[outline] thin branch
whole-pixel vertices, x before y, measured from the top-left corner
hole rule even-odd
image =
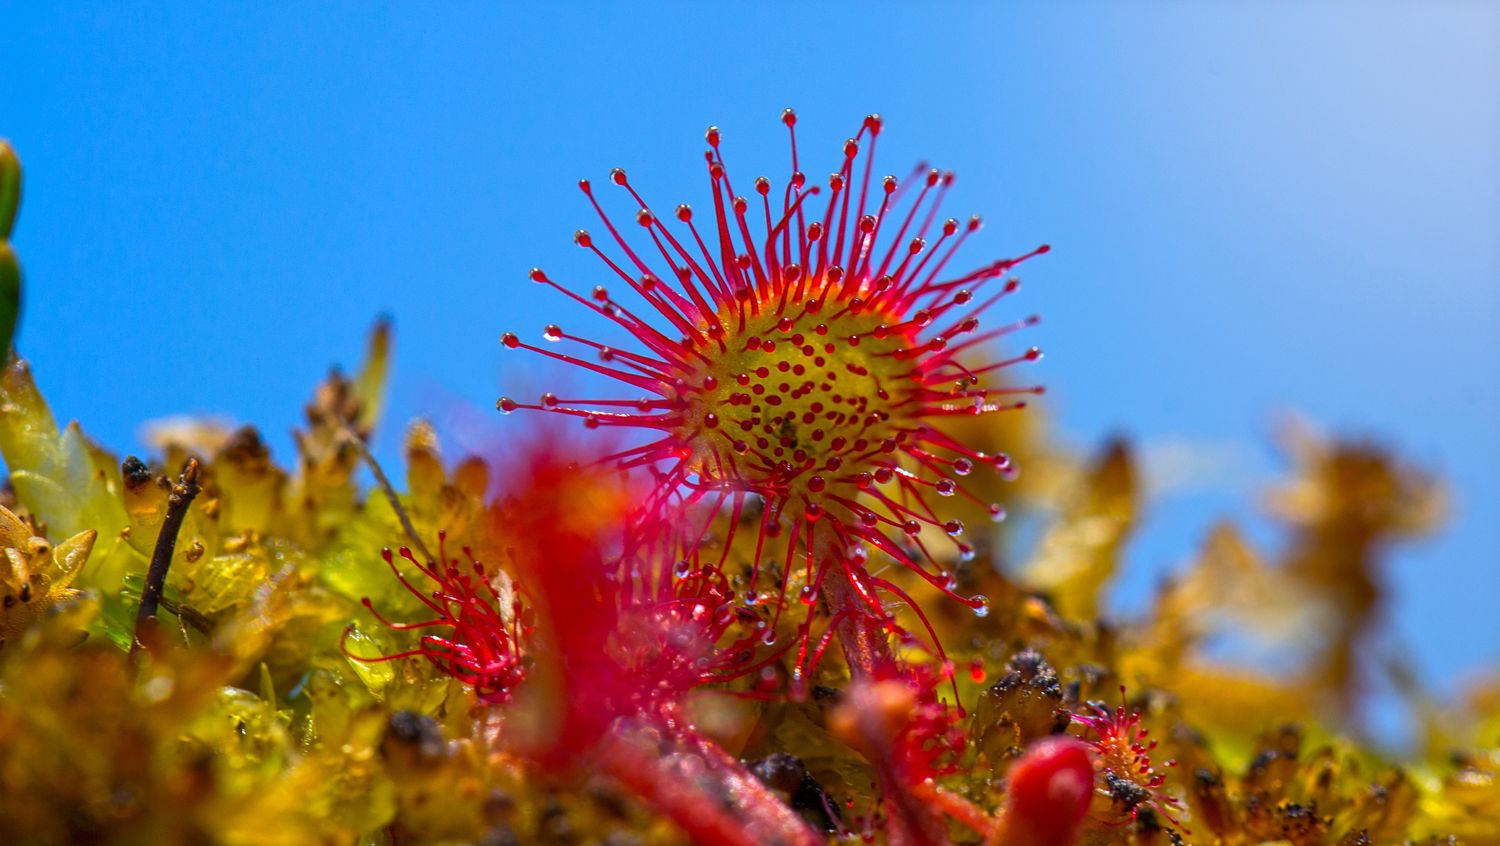
[[[196,458],[189,458],[178,480],[172,485],[168,500],[167,512],[160,529],[147,574],[137,617],[131,654],[136,656],[143,647],[143,635],[156,624],[157,611],[181,526],[190,505],[199,492],[199,464]]]
[[[417,532],[405,508],[392,484],[362,438],[347,426],[341,426],[341,432],[347,442],[353,446],[371,470],[378,486],[386,497],[414,548],[428,561],[436,561]]]
[[[204,635],[212,634],[213,626],[212,621],[202,613],[187,605],[175,603],[163,595],[160,599],[160,606],[180,619],[185,625]]]

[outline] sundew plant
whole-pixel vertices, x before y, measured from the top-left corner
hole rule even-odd
[[[1440,524],[1442,485],[1380,447],[1291,426],[1283,437],[1291,471],[1270,497],[1286,540],[1272,555],[1224,523],[1139,616],[1109,616],[1102,603],[1144,502],[1132,444],[1118,440],[1078,455],[1049,437],[1021,275],[1047,277],[1047,245],[1017,245],[1009,256],[977,255],[971,240],[982,220],[946,208],[954,173],[924,166],[889,177],[875,153],[886,123],[870,115],[833,151],[798,147],[795,112],[786,110],[787,159],[730,166],[732,138],[707,130],[697,204],[661,205],[622,169],[581,182],[579,247],[598,259],[589,278],[561,279],[535,267],[512,284],[551,297],[557,318],[538,332],[511,326],[497,301],[501,353],[528,356],[547,393],[499,397],[495,423],[512,445],[505,455],[442,455],[435,428],[418,420],[406,433],[403,475],[378,463],[367,446],[381,419],[394,324],[377,323],[360,366],[314,386],[289,464],[275,462],[257,430],[204,422],[159,431],[148,455],[122,457],[51,415],[41,388],[66,374],[32,372],[14,338],[22,291],[20,263],[7,241],[20,208],[21,165],[8,145],[0,153],[0,449],[9,472],[0,513],[0,842],[23,844],[485,844],[1262,844],[1500,844],[1500,685],[1479,686],[1464,703],[1440,702],[1397,672],[1422,732],[1415,750],[1395,757],[1365,734],[1373,667],[1364,648],[1379,632],[1383,551]],[[1274,667],[1228,660],[1210,647],[1224,635],[1275,641],[1290,658]]]

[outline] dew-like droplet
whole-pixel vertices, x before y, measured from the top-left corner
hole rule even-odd
[[[993,522],[1001,522],[1005,520],[1007,516],[1007,512],[1003,505],[996,503],[991,503],[988,507],[988,511],[990,518]]]
[[[988,616],[990,609],[990,601],[987,596],[976,594],[968,600],[971,608],[976,616],[982,618]]]
[[[518,409],[518,405],[515,401],[508,397],[500,397],[495,407],[503,413],[508,414]]]
[[[803,585],[799,591],[799,600],[806,604],[811,604],[815,596],[815,591],[811,585]]]
[[[952,496],[956,491],[958,485],[950,479],[941,479],[934,485],[934,489],[940,496]]]
[[[562,339],[563,333],[559,326],[555,324],[549,324],[544,329],[543,334],[543,338],[550,342],[557,342]]]

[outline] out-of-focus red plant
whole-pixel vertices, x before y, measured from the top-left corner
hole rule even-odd
[[[736,620],[720,575],[710,567],[670,573],[665,582],[653,586],[628,554],[635,498],[631,484],[579,459],[581,455],[553,441],[530,450],[524,466],[516,471],[511,495],[495,511],[506,535],[516,539],[510,550],[519,585],[538,608],[535,651],[543,656],[522,691],[543,729],[518,741],[519,751],[546,767],[564,772],[596,765],[677,822],[696,842],[732,844],[758,842],[813,843],[821,839],[731,756],[697,733],[682,713],[683,695],[702,684],[724,680],[751,661],[754,653],[749,634],[720,647],[720,641]]]

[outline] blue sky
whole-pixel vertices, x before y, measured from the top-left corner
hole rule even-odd
[[[959,171],[951,211],[986,215],[975,260],[1051,242],[1053,254],[1027,266],[1021,308],[1046,315],[1032,340],[1044,347],[1050,411],[1067,441],[1086,448],[1113,432],[1198,456],[1195,485],[1154,504],[1118,599],[1136,605],[1163,571],[1189,556],[1214,518],[1255,518],[1257,490],[1284,468],[1269,440],[1277,414],[1294,409],[1336,431],[1385,441],[1450,481],[1455,511],[1443,535],[1396,550],[1389,565],[1397,640],[1445,690],[1500,659],[1500,224],[1500,7],[1489,3],[964,5],[944,10],[881,4],[583,5],[442,4],[438,11],[379,4],[226,7],[0,3],[0,134],[15,142],[27,167],[27,193],[15,240],[27,271],[27,306],[18,342],[56,410],[120,451],[138,448],[141,421],[187,411],[259,423],[284,458],[309,388],[332,362],[353,362],[373,315],[393,314],[398,332],[392,415],[380,448],[393,456],[403,421],[424,413],[465,434],[492,428],[496,395],[534,393],[539,379],[498,348],[501,330],[530,331],[574,313],[523,279],[534,263],[581,289],[599,277],[569,239],[591,216],[573,182],[622,164],[660,205],[703,200],[702,129],[715,122],[740,173],[782,172],[786,156],[779,110],[794,105],[809,172],[833,169],[839,142],[872,110],[887,117],[880,158],[898,175],[920,158]]]

